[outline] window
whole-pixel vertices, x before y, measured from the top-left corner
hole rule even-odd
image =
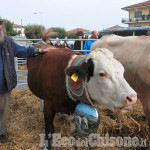
[[[135,23],[134,27],[142,27],[140,26],[136,24]]]
[[[142,11],[136,11],[135,14],[135,18],[140,18],[142,14]]]

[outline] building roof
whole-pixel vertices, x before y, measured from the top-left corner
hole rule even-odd
[[[69,31],[67,31],[67,34],[73,33],[77,33],[75,32],[80,31],[86,32],[90,31],[82,28],[77,28]]]
[[[118,25],[116,25],[111,27],[110,27],[105,30],[107,30],[120,28],[124,28]]]
[[[100,34],[102,32],[100,31],[104,31],[107,30],[105,31],[109,30],[113,30],[114,29],[125,28],[118,25],[116,25],[111,27],[110,27],[106,29],[99,31]],[[91,34],[92,31],[86,31],[88,32],[84,32],[87,34]]]
[[[141,27],[126,27],[114,29],[108,29],[99,31],[102,33],[107,33],[108,32],[109,33],[114,32],[127,31],[132,31],[145,30],[150,30],[150,26],[145,26]]]
[[[145,7],[150,6],[150,0],[147,1],[135,4],[121,8],[125,10],[126,10],[137,7],[143,7],[147,6]]]

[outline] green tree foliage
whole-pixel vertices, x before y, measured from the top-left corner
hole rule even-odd
[[[70,39],[77,39],[77,37],[75,33],[71,33],[67,35],[67,38]]]
[[[18,35],[22,34],[21,33],[21,31],[18,31]]]
[[[18,34],[18,32],[13,29],[13,23],[7,20],[5,20],[5,25],[6,31],[8,36],[14,36]]]
[[[53,35],[52,38],[57,38],[57,37],[61,39],[64,39],[67,35],[66,30],[64,28],[58,27],[52,27],[52,29],[51,27],[52,31],[58,33],[58,35]]]
[[[43,36],[41,36],[43,31],[45,30],[45,27],[40,25],[28,25],[26,26],[25,27],[25,34],[28,39],[39,39]]]

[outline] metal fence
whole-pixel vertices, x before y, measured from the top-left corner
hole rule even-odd
[[[19,70],[19,68],[18,70],[19,66],[26,66],[27,64],[27,59],[25,58],[16,58],[15,56],[15,66],[17,74],[17,85],[16,89],[22,90],[26,88],[27,88],[27,70]],[[71,40],[73,44],[76,41],[81,41],[81,50],[73,50],[71,51],[84,52],[89,52],[89,50],[83,50],[83,41],[96,41],[96,39],[50,39],[52,42],[61,41],[59,42],[66,41],[69,43]],[[21,39],[17,38],[19,39],[14,39],[16,43],[20,44],[19,45],[27,47],[28,46],[33,46],[37,44],[37,42],[39,42],[43,40],[41,39]]]
[[[19,45],[27,47],[28,46],[33,46],[37,44],[38,43],[35,43],[35,41],[40,42],[38,41],[42,41],[42,39],[16,39],[15,42],[17,42]],[[52,41],[73,41],[73,42],[77,41],[81,41],[81,50],[73,50],[71,51],[84,52],[89,52],[89,50],[83,50],[83,45],[84,47],[83,42],[84,41],[96,41],[96,39],[49,39]],[[18,71],[18,65],[26,65],[26,60],[28,59],[24,58],[15,58],[15,63],[16,71]],[[32,42],[33,40],[34,42]]]

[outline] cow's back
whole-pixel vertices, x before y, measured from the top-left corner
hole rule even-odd
[[[32,58],[28,59],[28,84],[31,91],[37,96],[45,100],[52,99],[50,98],[56,96],[59,97],[67,97],[65,86],[65,76],[64,69],[67,67],[69,59],[70,59],[73,54],[80,54],[71,51],[68,49],[52,49],[48,52],[42,55]]]

